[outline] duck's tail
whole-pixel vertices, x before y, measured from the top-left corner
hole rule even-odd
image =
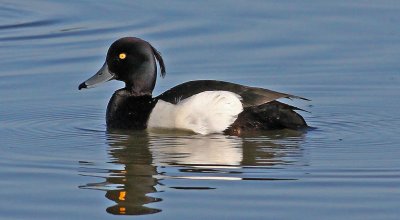
[[[257,106],[246,107],[239,115],[235,122],[227,129],[225,131],[226,134],[239,135],[247,132],[263,130],[282,129],[290,129],[299,130],[307,128],[308,126],[306,122],[302,116],[294,110],[303,110],[293,106],[276,101],[272,101],[267,103]]]

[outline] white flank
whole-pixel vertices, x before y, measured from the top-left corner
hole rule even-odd
[[[175,105],[161,100],[159,100],[150,115],[148,123],[148,128],[170,128],[190,130],[201,134],[220,133],[230,126],[237,118],[238,114],[244,110],[241,101],[241,97],[235,93],[224,91],[204,91],[206,92],[199,93],[181,101]]]

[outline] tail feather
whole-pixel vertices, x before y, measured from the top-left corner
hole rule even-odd
[[[299,129],[307,128],[308,126],[306,122],[302,116],[294,110],[302,110],[302,109],[292,106],[276,101],[271,101],[273,102],[266,103],[262,105],[249,107],[245,108],[239,115],[235,122],[224,132],[230,134],[238,135],[244,132],[262,130],[281,129],[285,129],[285,128],[298,130]]]

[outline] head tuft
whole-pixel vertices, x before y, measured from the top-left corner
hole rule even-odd
[[[153,52],[159,64],[161,73],[160,72],[160,76],[162,76],[164,78],[166,74],[166,71],[164,62],[160,52],[156,50],[152,45],[151,47]]]

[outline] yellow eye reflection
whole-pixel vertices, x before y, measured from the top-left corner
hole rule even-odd
[[[119,214],[126,214],[126,208],[124,207],[119,207]]]
[[[119,56],[120,59],[125,59],[127,55],[125,54],[127,53],[120,53]]]
[[[121,191],[120,190],[118,199],[121,201],[125,201],[126,193],[126,191]]]

